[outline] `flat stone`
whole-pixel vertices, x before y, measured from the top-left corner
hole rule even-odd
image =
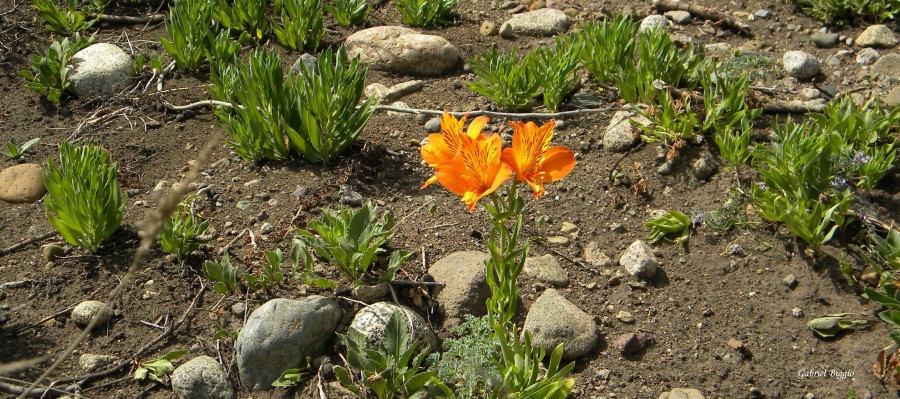
[[[0,200],[10,203],[32,203],[41,199],[46,192],[42,177],[42,166],[37,164],[29,163],[9,167],[0,171]]]
[[[475,251],[458,251],[450,254],[436,262],[429,268],[428,273],[432,275],[436,281],[440,281],[445,283],[444,287],[440,287],[433,290],[432,295],[435,299],[444,318],[442,325],[442,330],[447,330],[465,321],[465,317],[468,313],[476,317],[484,316],[487,312],[485,302],[491,294],[485,278],[485,261],[490,257],[486,253]]]
[[[424,82],[421,80],[410,80],[412,81],[403,82],[387,87],[379,83],[374,83],[367,86],[364,92],[366,96],[370,96],[374,97],[383,103],[390,103],[408,95],[420,91],[424,86]]]
[[[700,391],[696,389],[690,388],[675,388],[670,391],[660,394],[657,399],[705,399],[704,395]]]
[[[382,283],[375,285],[360,285],[353,288],[351,295],[358,300],[367,303],[373,303],[382,301],[386,296],[390,294],[390,286],[388,282],[384,281]]]
[[[317,58],[313,55],[308,53],[304,53],[297,59],[290,69],[292,73],[297,74],[301,73],[304,66],[308,71],[313,73],[317,73],[318,62]]]
[[[884,101],[887,106],[892,108],[900,105],[900,86],[895,86],[897,87],[892,88],[890,92],[885,97]]]
[[[550,237],[546,237],[546,242],[551,245],[556,246],[564,246],[569,245],[571,241],[569,237],[561,236],[548,236]]]
[[[641,22],[639,28],[639,32],[645,32],[654,29],[660,29],[667,30],[669,25],[668,21],[664,15],[653,14],[645,17]]]
[[[652,277],[656,272],[658,267],[658,263],[651,247],[641,240],[637,240],[632,243],[621,256],[619,262],[625,272],[633,277],[641,279],[646,279]]]
[[[361,333],[373,348],[378,346],[383,339],[385,330],[392,315],[398,314],[404,326],[408,329],[411,339],[424,344],[423,350],[428,352],[437,349],[437,339],[432,328],[420,315],[410,308],[393,302],[378,302],[365,307],[354,316],[349,328]]]
[[[254,391],[265,390],[271,388],[271,384],[287,369],[300,367],[306,357],[315,357],[323,352],[327,343],[331,340],[342,314],[341,306],[331,299],[320,296],[311,296],[300,300],[292,300],[280,298],[270,300],[252,312],[243,328],[239,332],[235,345],[239,373],[245,388]]]
[[[591,241],[584,247],[583,254],[583,258],[585,262],[597,268],[605,268],[611,266],[613,263],[612,259],[604,252],[600,244],[595,241]]]
[[[715,165],[709,161],[706,157],[700,157],[692,163],[691,169],[692,173],[697,180],[704,181],[708,179],[715,173],[716,169]]]
[[[626,333],[618,336],[613,342],[612,347],[620,353],[624,355],[632,355],[640,352],[656,341],[651,334],[644,332],[638,332],[636,333]]]
[[[795,275],[793,274],[788,274],[782,279],[782,283],[786,286],[792,289],[796,287],[798,285],[798,281]]]
[[[495,36],[499,34],[499,29],[494,22],[488,21],[484,21],[481,25],[479,31],[482,36]]]
[[[99,96],[116,94],[131,82],[134,68],[132,59],[126,52],[114,44],[106,43],[98,43],[89,46],[79,51],[72,56],[72,68],[69,72],[68,78],[70,83],[69,90],[79,96]]]
[[[71,320],[77,325],[82,328],[87,327],[96,314],[98,318],[98,321],[94,328],[104,326],[105,326],[112,315],[112,310],[104,302],[93,300],[88,300],[82,302],[75,306],[71,313]]]
[[[768,10],[764,9],[761,9],[754,12],[753,16],[756,18],[761,19],[766,19],[770,17],[772,13]]]
[[[437,133],[441,131],[441,118],[439,117],[434,117],[436,118],[429,119],[424,125],[425,128],[428,133]]]
[[[176,395],[181,399],[236,399],[236,393],[228,378],[228,374],[223,366],[212,357],[203,355],[193,358],[175,369],[171,377],[171,385]]]
[[[556,258],[549,254],[538,257],[528,257],[525,262],[523,270],[526,274],[533,277],[542,282],[559,287],[566,287],[569,283],[569,278],[565,270]]]
[[[536,10],[514,15],[508,20],[501,25],[500,32],[501,36],[503,36],[505,25],[514,35],[535,36],[550,36],[564,33],[568,30],[571,23],[570,17],[560,10],[551,8],[543,8]]]
[[[615,152],[624,152],[634,147],[640,140],[639,135],[635,134],[635,128],[631,125],[630,120],[634,120],[646,126],[652,124],[649,120],[641,115],[630,111],[617,111],[613,116],[604,134],[602,141],[605,148],[610,151]]]
[[[46,262],[52,262],[61,257],[66,256],[66,249],[60,245],[54,244],[47,244],[41,247],[42,251],[42,258],[46,264]]]
[[[455,46],[442,37],[422,34],[412,29],[398,26],[380,26],[359,31],[349,36],[344,43],[349,57],[359,56],[362,62],[369,65],[374,69],[404,74],[432,76],[440,76],[455,68],[459,60],[459,53]]]
[[[837,45],[839,37],[839,35],[834,33],[824,32],[816,32],[811,35],[811,39],[815,46],[819,48],[831,48]]]
[[[599,331],[591,315],[587,314],[577,306],[568,301],[557,290],[550,288],[542,293],[531,306],[526,317],[523,329],[531,334],[533,345],[542,347],[549,353],[560,343],[564,344],[563,359],[572,359],[585,355],[593,350],[599,339]]]
[[[634,323],[635,320],[633,316],[630,312],[625,311],[621,311],[616,314],[616,319],[625,324],[630,324]]]
[[[664,13],[664,16],[671,20],[677,24],[687,24],[691,22],[692,18],[691,13],[687,11],[677,10],[672,11],[668,11]]]
[[[900,80],[900,54],[892,53],[881,56],[872,66],[871,73],[873,74],[877,74],[897,80]]]
[[[118,361],[118,357],[110,355],[92,354],[86,353],[79,356],[79,364],[84,372],[91,373],[104,369],[112,365]]]
[[[878,59],[880,55],[878,51],[872,48],[865,48],[860,50],[857,54],[856,58],[856,62],[861,65],[871,65],[875,63]]]
[[[783,56],[782,60],[784,69],[787,74],[798,79],[809,79],[817,75],[820,69],[819,64],[813,55],[802,51],[788,51]]]
[[[868,27],[856,38],[855,43],[857,47],[888,48],[892,48],[897,44],[898,40],[895,34],[888,26],[881,24],[876,24]]]

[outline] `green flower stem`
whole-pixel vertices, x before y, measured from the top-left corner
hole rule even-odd
[[[487,303],[489,317],[494,321],[499,321],[501,325],[506,325],[514,316],[518,303],[519,288],[516,279],[521,272],[529,249],[528,241],[520,247],[518,241],[523,219],[524,202],[519,194],[518,183],[514,183],[509,187],[505,199],[496,193],[490,196],[492,204],[485,207],[491,215],[492,227],[491,234],[487,241],[487,246],[491,256],[486,263],[485,275],[492,294]]]

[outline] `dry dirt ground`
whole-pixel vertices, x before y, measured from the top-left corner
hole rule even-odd
[[[669,242],[654,247],[662,271],[646,285],[627,279],[618,285],[607,285],[611,270],[584,269],[577,264],[587,243],[594,240],[613,258],[648,231],[642,226],[652,209],[708,212],[721,206],[735,182],[722,168],[706,182],[695,179],[686,165],[704,153],[718,154],[710,140],[685,152],[673,175],[658,175],[655,147],[646,145],[623,160],[619,167],[632,186],[609,185],[609,171],[621,156],[595,146],[580,152],[581,142],[598,142],[612,114],[601,114],[566,121],[555,141],[582,153],[574,171],[565,181],[548,186],[548,196],[528,203],[529,222],[546,215],[548,224],[528,230],[534,236],[555,235],[563,221],[579,226],[579,238],[570,246],[551,248],[537,241],[531,254],[554,253],[566,266],[571,282],[562,294],[596,319],[603,338],[594,351],[576,361],[574,398],[653,398],[674,387],[697,388],[709,398],[767,397],[772,398],[847,398],[850,388],[860,397],[895,398],[896,392],[873,375],[871,365],[878,350],[889,343],[884,325],[829,340],[817,339],[805,326],[812,317],[841,312],[874,314],[876,307],[860,298],[837,268],[838,249],[826,248],[828,256],[813,265],[794,253],[793,243],[776,229],[761,223],[723,235],[704,227],[694,230],[686,250]],[[48,381],[77,380],[87,374],[78,367],[78,353],[102,353],[127,358],[162,332],[152,324],[170,324],[188,308],[204,282],[198,271],[204,259],[218,259],[218,251],[244,229],[256,231],[255,245],[242,237],[229,248],[234,257],[246,261],[259,258],[264,250],[288,247],[292,229],[317,216],[317,209],[338,206],[338,186],[346,185],[394,213],[399,224],[393,246],[417,253],[403,268],[409,279],[421,278],[424,267],[455,251],[485,248],[481,238],[490,230],[483,209],[470,215],[456,197],[440,188],[418,189],[431,172],[419,164],[418,143],[427,133],[414,115],[374,114],[359,141],[332,167],[313,166],[301,160],[258,165],[238,159],[225,145],[217,145],[212,160],[229,159],[230,166],[208,171],[199,181],[212,187],[223,205],[202,211],[221,236],[180,265],[156,247],[114,305],[119,316],[92,334]],[[27,155],[27,161],[39,163],[58,154],[57,145],[65,139],[95,140],[110,150],[119,164],[122,184],[132,190],[122,227],[96,256],[76,250],[61,260],[45,265],[38,243],[0,257],[0,363],[45,356],[54,359],[80,332],[64,315],[48,318],[86,299],[103,299],[121,281],[137,246],[139,225],[156,201],[151,192],[160,181],[177,182],[200,150],[220,128],[209,109],[177,114],[158,106],[163,99],[177,105],[204,99],[208,74],[178,75],[166,81],[165,92],[127,93],[112,99],[67,99],[59,107],[40,100],[17,75],[37,47],[45,47],[50,38],[25,0],[0,0],[0,140],[43,138]],[[703,43],[726,42],[738,47],[756,39],[762,52],[779,61],[784,51],[802,49],[822,59],[840,49],[817,50],[803,33],[788,34],[787,24],[817,30],[822,24],[801,14],[793,4],[776,1],[699,2],[725,12],[771,10],[771,19],[750,21],[754,39],[721,29],[703,34],[701,19],[677,29]],[[245,300],[251,311],[268,297],[224,297],[206,290],[180,330],[141,356],[144,361],[183,347],[221,359],[239,386],[231,340],[214,338],[217,327],[237,332],[244,318],[229,311],[233,303]],[[503,22],[509,15],[493,0],[461,1],[462,19],[457,25],[429,30],[455,44],[466,61],[493,45],[524,50],[549,43],[548,39],[522,38],[513,41],[479,35],[481,21]],[[474,79],[460,67],[454,74],[425,80],[425,89],[402,99],[413,108],[467,110],[485,107],[489,102],[458,83]],[[21,205],[0,204],[0,249],[51,231],[42,203]],[[155,383],[131,380],[128,369],[86,384],[81,394],[87,397],[173,397],[171,390]],[[97,41],[115,43],[136,54],[162,50],[158,39],[166,35],[163,25],[101,25]],[[657,342],[636,357],[623,357],[609,346],[620,333],[649,331]],[[639,11],[648,4],[613,1],[570,0],[566,3],[579,9],[578,22],[631,6]],[[896,218],[900,184],[895,173],[868,196],[886,214]],[[390,2],[370,15],[369,26],[402,24]],[[292,193],[302,187],[322,194],[290,225],[301,203]],[[544,287],[523,276],[520,283],[526,308]],[[395,84],[412,78],[370,71],[367,83]],[[277,291],[278,296],[297,299],[315,291],[292,284]],[[337,45],[351,32],[326,21],[332,30],[324,45]],[[79,123],[125,108],[119,114],[72,135]],[[305,389],[256,394],[251,397],[306,397]],[[837,81],[825,74],[824,82],[842,92],[860,81]],[[12,376],[32,382],[49,363]],[[807,370],[834,370],[842,375],[801,378]],[[623,324],[614,317],[622,309],[634,315],[635,324]],[[131,15],[152,12],[156,5],[117,10]],[[854,38],[865,26],[848,26],[837,32]],[[266,236],[258,234],[263,218],[276,229]],[[800,282],[793,290],[781,282],[790,273]],[[493,119],[490,129],[509,129],[503,119]],[[772,118],[766,116],[756,132],[763,136]],[[729,339],[743,342],[742,352],[728,345]],[[744,255],[731,254],[730,245],[742,246]],[[299,55],[284,52],[286,66]],[[235,204],[249,199],[250,207],[242,211]],[[858,76],[852,61],[846,76]],[[803,317],[793,317],[792,308],[802,308]],[[0,168],[15,164],[3,158]],[[41,243],[63,241],[57,236]]]

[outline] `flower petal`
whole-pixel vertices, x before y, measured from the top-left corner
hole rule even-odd
[[[468,136],[474,139],[478,138],[482,130],[490,120],[487,116],[480,116],[473,119],[468,128]]]
[[[544,174],[543,182],[551,182],[559,180],[567,176],[574,168],[576,161],[573,153],[569,148],[562,146],[558,146],[548,149],[544,154],[543,159],[538,172]]]

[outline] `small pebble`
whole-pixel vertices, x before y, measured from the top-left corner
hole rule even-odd
[[[630,312],[625,311],[621,311],[616,314],[616,319],[625,324],[630,324],[634,323],[635,320],[633,316]]]
[[[782,279],[782,283],[786,286],[792,289],[796,287],[798,285],[798,281],[795,275],[791,274],[789,274]]]
[[[802,318],[804,315],[804,313],[802,309],[798,307],[794,307],[791,311],[792,316],[798,318]]]

